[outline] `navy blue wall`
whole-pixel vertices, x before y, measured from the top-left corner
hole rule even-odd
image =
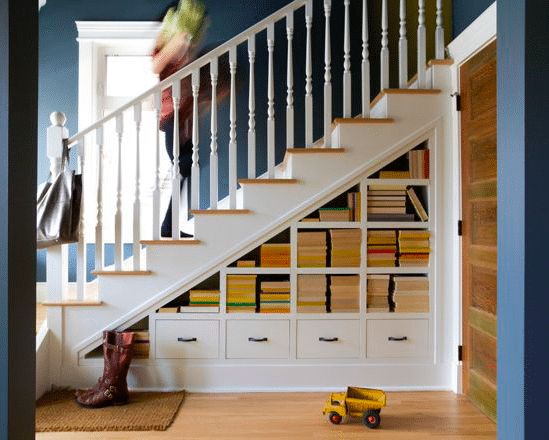
[[[468,26],[483,12],[495,1],[493,0],[452,0],[452,39],[457,36]]]

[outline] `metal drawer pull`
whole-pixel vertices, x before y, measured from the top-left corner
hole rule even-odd
[[[391,341],[406,341],[407,339],[407,337],[405,336],[399,338],[395,337],[390,337],[392,336],[388,337],[388,340]]]
[[[181,342],[196,342],[197,340],[197,338],[196,337],[190,338],[180,338],[182,337],[176,339],[178,340],[176,341]]]
[[[256,338],[250,337],[249,336],[248,341],[253,342],[264,342],[268,341],[268,338],[266,337],[260,338]]]
[[[338,340],[338,338],[337,337],[331,338],[329,338],[319,337],[319,341],[328,342],[337,342]]]

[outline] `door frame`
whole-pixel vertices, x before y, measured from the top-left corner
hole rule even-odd
[[[451,69],[453,93],[460,94],[460,70],[461,66],[495,40],[497,35],[497,5],[496,1],[447,46],[449,56],[454,62]],[[453,290],[458,293],[454,299],[454,309],[458,315],[455,321],[457,325],[453,330],[454,337],[452,345],[456,348],[451,357],[452,362],[455,367],[451,381],[453,391],[461,394],[463,390],[462,377],[462,362],[458,360],[458,351],[457,347],[462,345],[462,278],[463,274],[461,258],[462,254],[461,237],[459,237],[458,255],[453,256],[457,259],[456,263],[457,271],[454,275]],[[457,190],[452,203],[458,206],[459,217],[455,219],[456,229],[458,220],[462,220],[461,167],[461,114],[457,111],[452,111],[452,160],[456,165],[456,172],[453,177],[453,185]]]

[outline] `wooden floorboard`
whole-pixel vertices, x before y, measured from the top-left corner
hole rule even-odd
[[[387,406],[381,411],[381,425],[376,429],[369,429],[358,420],[353,420],[337,425],[331,425],[322,414],[322,409],[328,393],[272,393],[206,394],[188,393],[172,426],[165,432],[98,432],[36,433],[36,439],[137,440],[180,439],[336,439],[439,440],[496,440],[496,425],[471,404],[465,397],[449,392],[425,392],[387,393]]]

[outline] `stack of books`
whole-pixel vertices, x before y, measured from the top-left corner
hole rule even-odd
[[[399,256],[399,266],[404,267],[426,267],[429,265],[430,243],[430,232],[426,230],[401,230],[398,232]]]
[[[368,221],[414,221],[414,214],[407,214],[406,211],[407,188],[405,184],[390,184],[386,185],[380,184],[370,184],[368,188],[367,207]]]
[[[193,313],[210,312],[219,312],[219,290],[189,290],[189,307],[180,307],[180,312],[189,312]]]
[[[357,313],[359,310],[360,282],[360,275],[332,275],[330,281],[330,311],[333,313]]]
[[[327,222],[347,222],[351,220],[351,210],[349,207],[333,208],[324,207],[319,209],[319,213],[320,221]]]
[[[394,230],[368,230],[367,235],[367,265],[373,267],[395,267],[396,265],[397,242],[396,233]]]
[[[140,359],[145,359],[149,358],[150,342],[149,335],[149,331],[133,331],[134,335],[134,344],[133,357]]]
[[[290,281],[262,281],[260,284],[261,289],[259,295],[260,303],[259,307],[260,313],[290,313]]]
[[[327,310],[326,305],[327,281],[326,275],[299,275],[297,281],[297,313],[326,313]]]
[[[297,248],[297,259],[298,267],[326,267],[327,252],[326,231],[298,231]]]
[[[257,275],[227,275],[227,300],[226,298],[227,313],[254,313],[256,308],[256,281]]]
[[[389,291],[390,275],[367,275],[367,311],[376,313],[385,312],[390,312],[389,295]]]
[[[412,150],[408,152],[410,175],[411,178],[429,178],[429,149],[419,149],[417,150]]]
[[[261,267],[290,267],[290,243],[267,243],[260,246],[260,263]]]
[[[348,206],[350,209],[350,221],[361,221],[361,192],[348,192],[347,197]]]
[[[395,287],[393,297],[395,312],[402,313],[425,313],[429,312],[429,282],[427,277],[423,276],[394,276]]]
[[[361,229],[330,229],[331,243],[331,267],[359,267],[361,254],[360,250],[361,244]]]

